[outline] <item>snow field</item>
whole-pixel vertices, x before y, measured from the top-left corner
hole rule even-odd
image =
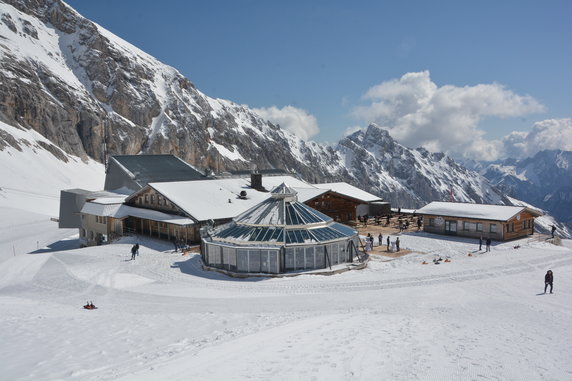
[[[418,233],[400,235],[406,248],[431,254],[412,254],[395,259],[373,256],[367,269],[330,276],[304,275],[292,278],[235,279],[201,269],[198,254],[187,257],[172,252],[171,244],[134,236],[108,246],[24,255],[19,254],[0,263],[0,358],[1,380],[67,379],[90,380],[139,379],[367,380],[376,379],[518,379],[553,380],[572,379],[572,365],[569,344],[572,334],[570,301],[572,252],[542,240],[530,239],[493,245],[491,253],[477,252],[478,245],[469,240],[436,237]],[[555,274],[555,295],[541,295],[544,274],[549,267]],[[451,263],[421,265],[423,258],[429,261],[438,253],[451,258]],[[130,261],[130,247],[136,240],[142,245],[136,261]],[[88,312],[80,307],[91,299],[100,309]]]

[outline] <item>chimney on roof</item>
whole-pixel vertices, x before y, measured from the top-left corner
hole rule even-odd
[[[262,185],[262,174],[256,172],[252,172],[251,175],[251,185],[250,183],[251,188],[252,188],[259,191],[265,191],[264,187]]]

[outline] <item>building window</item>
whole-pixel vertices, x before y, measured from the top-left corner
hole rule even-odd
[[[456,233],[457,231],[457,221],[450,220],[446,220],[445,223],[445,231],[447,232]]]
[[[483,230],[483,224],[481,223],[476,223],[476,231],[478,232],[482,232]]]
[[[151,204],[154,204],[155,202],[155,196],[153,195],[150,196],[151,202]]]
[[[506,225],[506,231],[507,233],[512,232],[514,232],[514,223],[511,223]]]
[[[162,197],[160,196],[158,196],[158,205],[161,206],[162,204]]]
[[[496,224],[490,224],[490,231],[491,233],[495,233],[497,232],[497,228]]]
[[[429,218],[429,226],[435,226],[435,218]]]
[[[146,204],[149,202],[148,195],[145,195],[144,198]]]
[[[138,197],[137,202],[137,204],[141,205],[143,201],[142,198],[143,197]]]

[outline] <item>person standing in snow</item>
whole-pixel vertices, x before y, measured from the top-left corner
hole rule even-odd
[[[390,245],[390,236],[388,235],[386,240],[387,244],[387,250],[389,253]]]
[[[382,241],[383,237],[381,233],[379,233],[378,238],[379,246],[383,245],[382,244]]]
[[[553,274],[551,270],[548,270],[545,276],[545,284],[544,293],[546,293],[547,287],[550,286],[550,292],[552,295],[553,291]]]
[[[131,260],[135,260],[136,252],[137,249],[135,244],[131,249]]]
[[[139,244],[137,243],[136,242],[135,249],[136,256],[139,256]]]
[[[490,252],[491,240],[490,238],[487,238],[486,243],[486,252]]]
[[[417,218],[417,222],[418,232],[421,229],[422,225],[421,217],[419,217]]]
[[[552,225],[551,230],[551,234],[553,239],[555,236],[554,236],[556,229],[555,225]]]
[[[483,239],[482,234],[479,239],[479,251],[483,250],[482,249],[482,247]]]
[[[365,245],[364,249],[366,253],[370,251],[371,251],[371,240],[370,242],[369,237],[366,237],[365,240]]]
[[[395,245],[396,243],[396,250],[399,251],[400,251],[400,240],[398,236],[396,239]]]

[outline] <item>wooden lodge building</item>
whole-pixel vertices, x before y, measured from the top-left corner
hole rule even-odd
[[[534,209],[521,206],[511,206],[447,202],[433,202],[418,210],[417,214],[423,216],[423,230],[430,233],[453,235],[477,238],[481,237],[499,241],[504,241],[524,237],[534,233],[534,218],[543,215]]]
[[[139,162],[131,158],[113,161],[113,182],[106,180],[106,184],[121,185],[122,188],[138,188],[128,195],[107,193],[98,198],[86,198],[77,214],[80,216],[80,242],[84,247],[108,242],[126,233],[137,234],[169,240],[183,241],[190,244],[200,242],[200,227],[224,224],[271,196],[269,191],[283,183],[295,190],[299,201],[331,217],[338,222],[355,221],[360,208],[383,208],[389,210],[389,204],[378,197],[345,183],[310,184],[291,176],[263,176],[256,172],[247,177],[241,177],[201,179],[196,177],[192,180],[180,181],[173,181],[172,176],[163,176],[167,181],[129,183],[131,177],[144,178],[147,182],[154,177],[148,174],[157,171],[156,165],[152,164],[152,170],[146,170],[146,164],[149,160],[149,155],[141,155],[145,157]],[[171,163],[176,165],[176,169],[189,172],[177,163]],[[162,154],[161,161],[172,161]],[[127,169],[128,164],[130,169],[137,168],[137,174]]]

